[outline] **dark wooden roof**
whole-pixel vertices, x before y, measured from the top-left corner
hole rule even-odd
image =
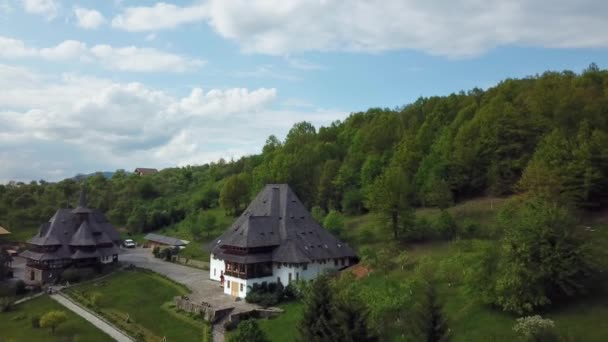
[[[175,246],[185,246],[186,244],[185,242],[179,239],[171,237],[161,235],[153,233],[149,233],[143,238],[146,240],[164,244],[166,245]]]
[[[356,257],[354,250],[339,240],[317,223],[295,194],[287,184],[269,184],[255,198],[244,212],[223,235],[213,241],[210,246],[212,253],[219,257],[226,254],[225,248],[229,246],[243,248],[251,248],[266,247],[272,249],[272,262],[303,263],[315,260],[348,257]]]
[[[76,209],[58,209],[49,221],[41,225],[37,234],[28,241],[29,245],[55,247],[53,252],[40,253],[33,250],[28,250],[22,253],[22,257],[37,260],[69,259],[82,258],[86,254],[91,256],[100,255],[97,249],[119,253],[118,247],[121,239],[119,234],[101,211],[87,207],[84,189],[81,193],[79,203]],[[94,247],[95,253],[77,253],[78,247]],[[76,251],[69,247],[76,247]]]

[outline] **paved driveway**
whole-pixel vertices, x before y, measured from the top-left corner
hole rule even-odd
[[[257,307],[242,300],[237,301],[232,297],[223,293],[223,291],[218,282],[209,280],[209,271],[189,267],[164,261],[153,257],[150,249],[138,248],[132,249],[123,249],[123,253],[118,258],[125,263],[130,263],[138,267],[149,269],[156,272],[164,275],[178,282],[187,286],[193,293],[188,297],[195,301],[203,301],[208,303],[217,309],[229,307],[234,307],[237,311],[244,310],[250,310]]]

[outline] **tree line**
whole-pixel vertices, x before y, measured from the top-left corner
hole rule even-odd
[[[608,111],[608,72],[592,64],[579,74],[570,71],[550,72],[521,79],[508,79],[486,90],[474,89],[440,97],[425,97],[403,107],[392,109],[373,108],[363,112],[353,113],[346,119],[318,129],[308,122],[296,123],[283,141],[270,135],[260,153],[229,161],[222,160],[204,165],[165,169],[157,174],[141,177],[119,170],[109,179],[100,174],[82,180],[68,179],[53,184],[42,180],[28,183],[16,182],[0,185],[0,223],[14,230],[31,229],[48,220],[56,208],[74,206],[81,183],[87,185],[91,206],[103,209],[114,224],[127,226],[133,232],[151,231],[189,218],[196,224],[200,211],[220,206],[229,214],[238,215],[256,192],[269,183],[289,183],[307,207],[325,213],[334,211],[352,215],[373,211],[381,213],[396,237],[403,236],[409,209],[416,206],[437,206],[443,208],[462,200],[481,195],[505,195],[527,192],[543,192],[579,208],[596,209],[605,207],[608,196]]]

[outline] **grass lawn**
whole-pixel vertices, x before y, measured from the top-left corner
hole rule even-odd
[[[11,311],[4,313],[0,313],[0,341],[22,341],[26,342],[33,341],[71,341],[75,340],[91,342],[102,342],[114,340],[83,319],[54,301],[47,296],[42,296],[22,304],[15,306]],[[54,310],[59,310],[63,311],[67,314],[68,320],[56,329],[54,335],[47,329],[37,328],[33,328],[31,322],[31,317],[40,316],[47,312]]]
[[[256,320],[258,323],[261,329],[271,341],[281,342],[286,341],[296,341],[299,334],[298,329],[298,323],[303,313],[303,304],[298,301],[277,305],[285,312],[274,318]],[[226,339],[227,341],[234,332],[226,332]]]
[[[284,313],[275,318],[259,320],[260,328],[264,331],[271,341],[294,341],[299,334],[298,331],[298,323],[303,313],[304,305],[300,302],[289,302],[278,306],[284,310]]]
[[[159,340],[165,335],[169,341],[198,341],[202,339],[203,329],[203,322],[196,324],[191,320],[183,319],[177,314],[168,312],[166,303],[172,301],[174,296],[189,293],[186,288],[152,272],[138,270],[134,271],[121,271],[109,277],[97,282],[89,282],[69,289],[68,293],[75,299],[83,303],[90,303],[94,293],[101,294],[99,304],[95,309],[125,329],[130,329],[133,335],[138,331],[146,336]],[[127,313],[130,318],[130,322],[126,323]]]

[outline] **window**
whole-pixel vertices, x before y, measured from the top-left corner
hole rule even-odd
[[[334,259],[334,265],[337,266],[338,266],[338,259]]]
[[[341,265],[344,266],[345,264],[345,258],[342,258],[341,261]]]
[[[214,276],[216,276],[216,268],[214,268],[213,273]]]
[[[228,279],[227,284],[227,288],[230,288],[230,282]]]
[[[296,272],[296,281],[299,281],[299,272]]]
[[[290,284],[292,280],[292,275],[291,271],[288,275],[288,284]]]
[[[307,270],[307,264],[306,262],[303,266],[303,270]]]
[[[242,282],[241,284],[240,282],[240,291],[242,292],[244,287]]]

